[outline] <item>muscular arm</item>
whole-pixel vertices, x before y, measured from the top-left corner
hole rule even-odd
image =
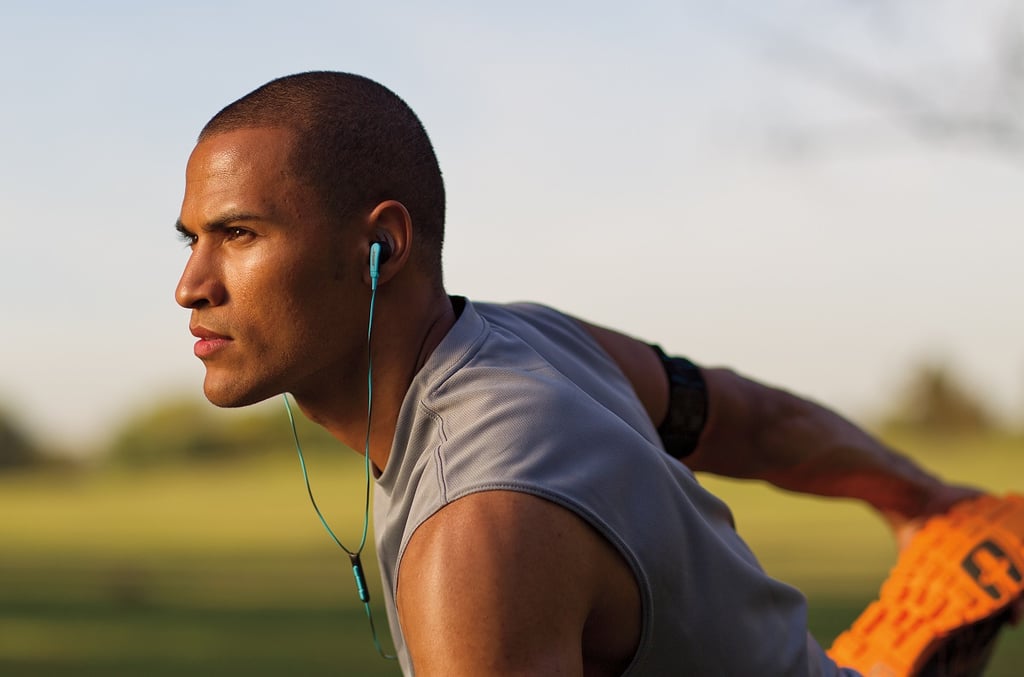
[[[884,515],[901,539],[923,518],[947,510],[953,503],[976,492],[946,484],[829,409],[779,389],[752,381],[726,369],[702,369],[708,396],[708,419],[695,451],[683,460],[692,469],[732,477],[764,480],[784,489],[810,494],[861,499]],[[657,426],[664,419],[668,406],[668,382],[659,359],[648,345],[613,331],[585,324],[585,327],[621,367]]]
[[[640,633],[640,601],[634,577],[619,553],[600,535],[574,514],[555,504],[530,495],[504,491],[487,491],[463,497],[445,507],[417,529],[403,555],[398,583],[397,600],[400,622],[417,676],[472,677],[479,675],[613,675],[622,673],[634,653]]]

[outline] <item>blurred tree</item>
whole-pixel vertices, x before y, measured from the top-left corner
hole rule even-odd
[[[27,466],[40,459],[40,451],[21,428],[17,425],[12,416],[8,413],[0,411],[0,471],[9,468]]]
[[[219,411],[207,403],[190,398],[163,401],[129,419],[115,435],[109,449],[109,459],[116,464],[135,467],[239,457],[295,448],[285,412],[279,410],[232,412]],[[322,429],[299,417],[297,422],[303,445],[315,446],[330,442],[332,438]]]
[[[996,427],[995,420],[981,399],[962,384],[947,365],[939,362],[926,362],[917,367],[911,374],[904,394],[886,420],[886,427],[916,432],[949,433],[974,433],[991,431]]]
[[[116,462],[135,466],[152,464],[213,454],[222,455],[217,422],[211,418],[202,403],[191,400],[178,400],[161,403],[129,420],[115,436],[110,450],[111,456]]]
[[[878,0],[832,0],[831,7],[844,15],[844,36],[859,35],[863,41],[851,43],[836,35],[833,42],[814,33],[796,30],[788,23],[767,19],[755,29],[767,53],[805,79],[831,91],[846,94],[851,105],[845,122],[835,121],[823,130],[799,126],[774,130],[777,149],[804,154],[846,142],[859,148],[872,142],[886,144],[893,142],[884,133],[882,120],[889,121],[928,145],[968,144],[991,151],[995,156],[1019,165],[1024,164],[1024,0],[990,0],[984,3],[895,3]]]

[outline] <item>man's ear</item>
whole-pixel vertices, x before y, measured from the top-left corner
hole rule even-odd
[[[408,263],[412,242],[412,221],[407,209],[399,201],[387,200],[377,205],[372,211],[367,219],[369,237],[365,244],[367,262],[371,245],[376,242],[381,243],[381,250],[378,285],[384,284],[395,276]],[[365,284],[370,285],[369,264],[364,274]]]

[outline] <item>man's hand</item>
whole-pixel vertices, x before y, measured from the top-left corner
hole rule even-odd
[[[892,511],[882,511],[882,515],[886,519],[896,539],[900,552],[902,552],[931,517],[947,513],[951,509],[960,502],[980,496],[982,492],[970,487],[946,484],[941,482],[936,482],[932,492],[922,504],[919,511],[915,514],[905,514]]]

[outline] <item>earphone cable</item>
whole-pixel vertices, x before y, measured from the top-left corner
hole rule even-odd
[[[371,246],[371,264],[370,268],[371,290],[367,336],[367,419],[364,449],[364,509],[362,531],[358,547],[354,551],[347,549],[330,527],[317,504],[312,490],[298,434],[294,416],[287,394],[282,394],[284,401],[301,467],[306,489],[312,505],[323,527],[338,546],[349,556],[359,597],[365,608],[375,648],[381,657],[388,660],[395,660],[397,656],[385,653],[379,640],[373,617],[368,589],[360,557],[365,547],[368,536],[370,501],[370,475],[371,471],[370,446],[373,396],[373,379],[371,342],[379,268],[378,264],[380,251],[379,244],[376,251]]]

